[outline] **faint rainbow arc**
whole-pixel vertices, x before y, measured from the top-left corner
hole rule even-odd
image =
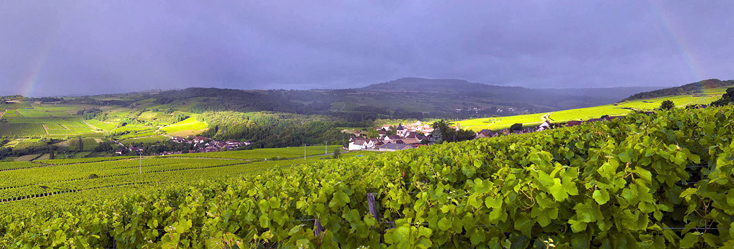
[[[697,62],[697,61],[691,53],[692,49],[686,40],[674,26],[671,21],[669,17],[661,6],[653,0],[649,0],[650,4],[654,13],[661,22],[668,34],[670,38],[677,47],[678,51],[683,58],[689,69],[692,77],[694,81],[703,80],[702,77],[703,74],[701,69]]]

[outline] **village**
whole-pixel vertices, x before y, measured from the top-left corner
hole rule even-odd
[[[184,138],[183,137],[171,136],[170,141],[177,144],[186,145],[186,147],[191,149],[184,150],[168,151],[164,151],[153,154],[159,156],[175,154],[192,153],[201,153],[236,150],[240,148],[252,144],[248,141],[243,142],[237,141],[220,141],[209,138],[208,137],[196,136]],[[124,155],[125,150],[139,154],[144,154],[144,147],[136,147],[131,144],[127,147],[123,144],[117,141],[114,142],[127,149],[119,149],[115,151],[115,155]]]

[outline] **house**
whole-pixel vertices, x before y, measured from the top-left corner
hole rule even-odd
[[[416,138],[407,138],[403,139],[397,141],[401,141],[405,144],[416,144],[421,142],[421,140],[419,140]]]
[[[482,138],[489,138],[493,136],[489,133],[487,132],[481,131],[477,133],[476,134],[475,139]]]
[[[417,138],[418,134],[419,136],[418,132],[414,131],[408,131],[410,132],[406,132],[404,138]]]
[[[171,141],[175,142],[176,143],[185,143],[186,141],[186,139],[182,137],[171,137]]]
[[[229,146],[235,146],[237,147],[242,146],[242,143],[238,141],[228,141],[225,143]]]
[[[355,139],[355,141],[350,142],[348,146],[348,150],[361,150],[365,148],[365,141],[360,139]]]
[[[487,129],[483,129],[475,134],[475,138],[486,138],[493,137],[497,135],[497,133],[492,131],[493,130]]]
[[[551,121],[545,120],[542,124],[538,126],[537,131],[541,131],[545,130],[550,129],[552,128],[552,124],[549,122]]]
[[[401,139],[402,138],[398,135],[388,135],[390,136],[386,136],[384,139],[384,141],[388,141]]]
[[[375,147],[376,143],[378,143],[380,139],[372,139],[356,138],[352,138],[351,141],[348,146],[348,150],[356,150],[371,149]]]
[[[378,134],[380,139],[384,138],[387,134],[387,132],[385,131],[380,130],[379,132],[378,130]]]
[[[407,131],[408,133],[408,130],[403,127],[402,124],[403,123],[399,123],[398,127],[396,129],[396,134],[401,137],[404,137]]]

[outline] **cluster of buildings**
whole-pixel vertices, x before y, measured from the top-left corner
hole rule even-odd
[[[396,135],[387,135],[387,131],[391,130],[390,126],[377,127],[379,136],[378,138],[363,138],[355,137],[350,139],[348,150],[365,150],[388,151],[403,150],[423,146],[422,141],[429,138],[424,135],[424,131],[429,133],[434,131],[429,125],[422,125],[419,120],[417,123],[404,126],[400,123],[395,131]]]
[[[243,146],[246,146],[252,144],[250,142],[228,141],[220,141],[205,137],[197,136],[189,139],[181,137],[174,137],[169,140],[175,143],[189,145],[194,148],[186,151],[188,153],[197,153],[214,152],[226,150],[235,150]],[[144,153],[144,147],[136,147],[131,144],[126,150],[137,153]],[[155,155],[162,155],[181,154],[184,152],[180,150],[176,151],[164,151],[160,153],[156,153]],[[117,150],[116,154],[120,155],[123,154],[123,150]],[[115,142],[124,147],[123,143]]]
[[[428,136],[432,133],[434,129],[430,125],[417,121],[417,122],[409,124],[404,125],[401,123],[396,127],[396,131],[397,135],[403,136],[405,132],[406,133],[420,133]],[[392,125],[384,125],[377,128],[378,132],[381,137],[386,135],[388,130],[390,132]]]
[[[180,137],[171,137],[171,141],[177,143],[189,144],[193,145],[194,149],[192,150],[188,150],[188,153],[196,153],[215,152],[225,150],[235,150],[243,146],[246,146],[251,144],[250,142],[228,141],[222,141],[214,140],[206,137],[196,136],[191,139],[187,139]],[[169,152],[172,154],[180,154],[180,150],[179,152]],[[170,153],[168,152],[162,152],[165,153]]]

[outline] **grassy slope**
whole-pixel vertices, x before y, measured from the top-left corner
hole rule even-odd
[[[207,128],[207,124],[203,122],[197,120],[198,115],[193,115],[187,119],[180,122],[163,127],[160,129],[172,135],[179,135],[183,136],[188,135],[193,135],[187,133],[197,133],[203,131]]]
[[[678,108],[693,104],[708,104],[715,100],[719,99],[726,89],[726,87],[722,88],[706,89],[703,94],[697,95],[682,95],[661,97],[657,98],[622,102],[615,105],[607,105],[559,111],[549,113],[548,117],[553,122],[565,122],[575,120],[586,120],[600,117],[604,115],[617,116],[629,114],[633,109],[642,110],[651,110],[659,107],[662,102],[666,100],[672,100]],[[534,126],[540,124],[545,113],[530,114],[504,117],[473,119],[458,121],[462,128],[478,131],[485,129],[495,130],[508,128],[515,123],[521,123],[525,126]]]

